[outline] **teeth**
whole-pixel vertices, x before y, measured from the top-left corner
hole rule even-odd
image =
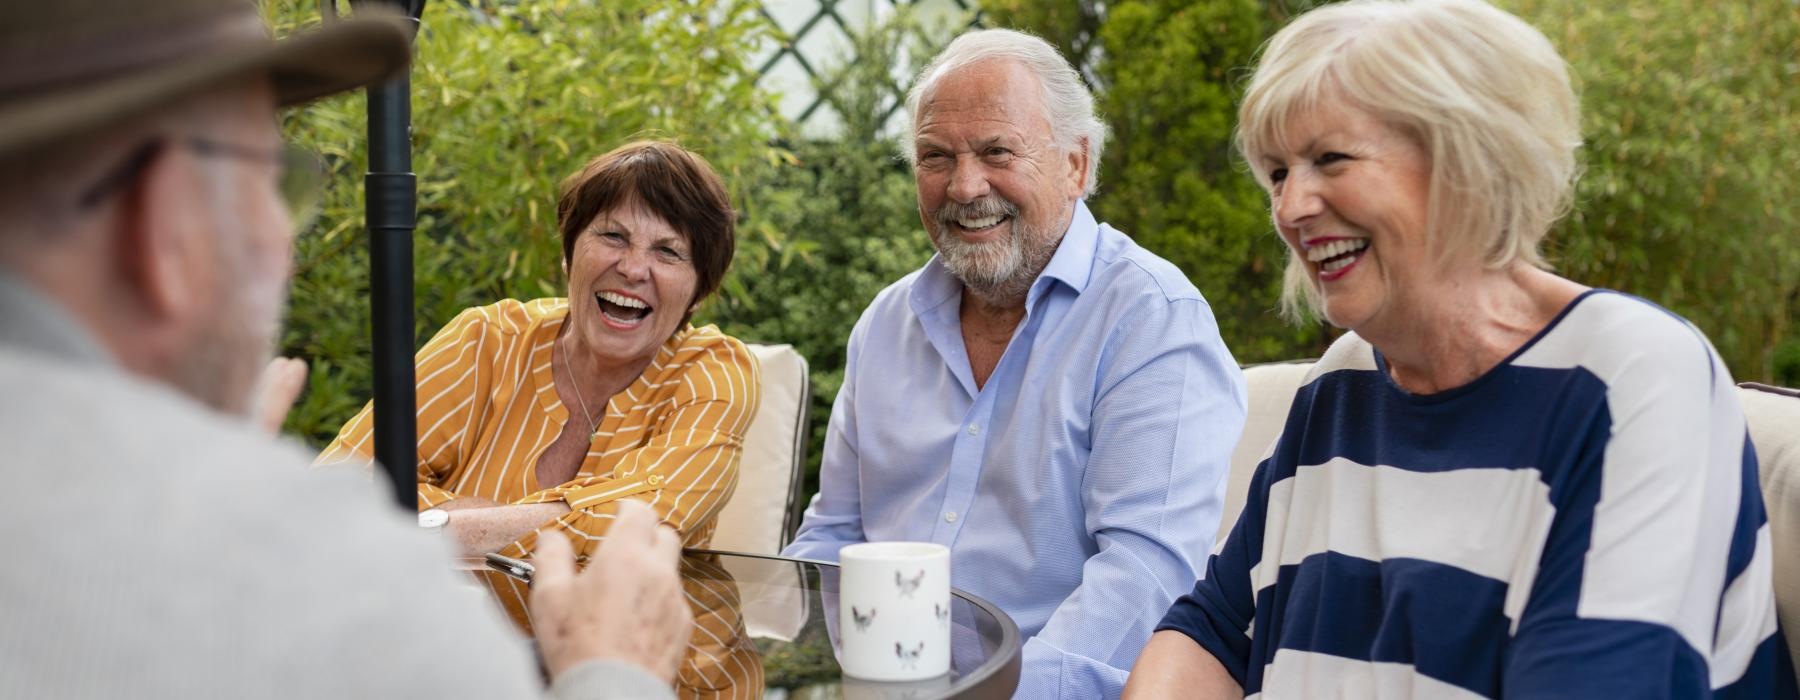
[[[639,300],[610,292],[598,292],[600,298],[610,303],[620,306],[637,309],[645,309],[649,308],[647,304]]]
[[[959,219],[958,224],[966,229],[977,230],[989,227],[998,223],[1004,217],[997,215],[978,219]]]
[[[1343,254],[1362,250],[1368,247],[1369,243],[1367,239],[1340,239],[1308,249],[1306,256],[1309,261],[1320,262]]]

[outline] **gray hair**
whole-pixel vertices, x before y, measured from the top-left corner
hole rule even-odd
[[[1052,45],[1037,36],[1009,29],[987,29],[964,33],[953,41],[921,70],[907,95],[906,104],[915,126],[922,94],[943,77],[955,71],[986,60],[1009,60],[1018,62],[1036,76],[1042,92],[1042,100],[1055,143],[1067,153],[1085,144],[1088,158],[1084,196],[1094,194],[1098,184],[1098,169],[1108,131],[1107,127],[1095,114],[1094,99],[1077,72]],[[913,129],[909,128],[902,136],[902,152],[909,165],[916,166]]]

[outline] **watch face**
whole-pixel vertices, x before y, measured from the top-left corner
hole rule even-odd
[[[431,509],[418,514],[419,526],[423,528],[440,528],[447,524],[449,517],[449,512],[436,509]]]

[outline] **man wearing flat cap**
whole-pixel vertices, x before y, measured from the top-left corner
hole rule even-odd
[[[246,418],[286,298],[292,228],[310,170],[279,142],[276,108],[376,82],[404,67],[408,32],[399,17],[365,13],[283,42],[272,42],[254,6],[243,0],[60,0],[0,3],[0,443],[0,528],[11,540],[0,578],[0,697],[528,697],[544,692],[526,645],[455,581],[443,545],[414,526],[363,478],[307,472],[308,454],[273,441]],[[533,594],[544,664],[558,698],[666,697],[689,625],[675,572],[678,544],[647,509],[622,513],[592,567],[577,576],[565,541],[546,541]]]

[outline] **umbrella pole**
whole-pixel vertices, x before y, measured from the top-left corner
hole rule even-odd
[[[366,213],[370,250],[374,396],[373,415],[374,456],[389,477],[397,505],[409,512],[415,509],[417,487],[416,414],[416,385],[414,367],[414,280],[412,239],[416,222],[417,192],[411,159],[410,68],[389,81],[368,88],[368,114],[369,169],[365,177]],[[412,20],[415,36],[424,0],[369,0],[363,4],[390,4],[407,13]]]

